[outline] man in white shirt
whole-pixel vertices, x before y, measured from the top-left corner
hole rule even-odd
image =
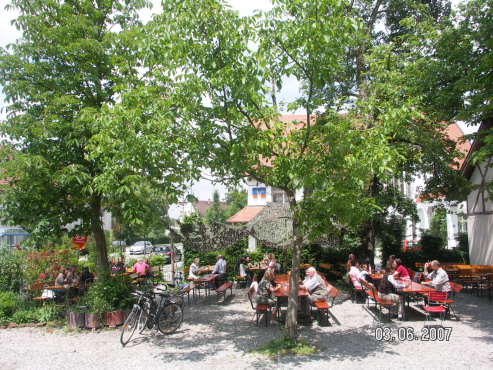
[[[222,282],[227,275],[226,274],[226,268],[227,264],[222,255],[218,255],[217,257],[217,261],[214,268],[212,272],[212,274],[220,274],[214,280],[215,284],[215,288],[219,288],[220,281]]]
[[[451,289],[447,272],[441,268],[439,261],[435,260],[434,261],[425,263],[424,272],[423,272],[427,279],[432,279],[432,281],[421,283],[424,285],[428,285],[435,288],[439,292],[448,292],[450,296]],[[432,268],[432,272],[428,274],[428,268]]]
[[[318,302],[324,302],[327,298],[328,294],[326,286],[324,281],[320,275],[316,273],[316,269],[313,267],[309,267],[306,271],[306,277],[302,284],[299,288],[305,290],[309,291],[309,299],[311,303]],[[305,305],[305,315],[309,314],[310,307],[307,305]]]

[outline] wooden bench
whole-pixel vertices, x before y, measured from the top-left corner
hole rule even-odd
[[[326,285],[327,291],[329,295],[327,301],[321,302],[314,302],[314,304],[317,309],[317,321],[319,326],[320,324],[320,314],[323,313],[326,318],[326,321],[327,325],[329,321],[328,316],[329,316],[328,312],[330,308],[334,306],[334,301],[338,294],[338,290],[334,287],[328,283],[326,281]]]
[[[382,320],[382,307],[387,308],[389,313],[389,323],[390,321],[390,315],[391,317],[390,307],[391,307],[397,304],[391,301],[381,300],[378,295],[378,292],[374,286],[363,279],[360,279],[361,284],[367,289],[366,293],[375,300],[375,304],[379,306],[379,317],[380,323]],[[369,301],[368,303],[368,308],[369,306]]]
[[[232,291],[232,287],[233,283],[231,282],[227,282],[223,284],[220,287],[215,290],[216,294],[217,302],[219,301],[220,296],[224,296],[224,299],[226,299],[226,297],[227,289],[229,288],[231,292],[231,296],[233,294]]]
[[[246,286],[246,281],[245,277],[244,277],[240,275],[238,275],[237,278],[237,287],[239,288],[241,284],[245,283],[245,288]]]
[[[186,287],[180,290],[180,292],[187,295],[188,301],[188,306],[190,306],[190,299],[189,295],[191,290],[194,298],[195,288],[193,282],[191,282],[188,287]]]
[[[39,294],[39,295],[32,298],[34,301],[43,302],[48,300],[52,300],[54,298],[46,297],[42,297],[40,293],[47,287],[56,285],[55,284],[55,280],[50,280],[52,281],[48,281],[39,283],[30,284],[28,289],[31,295],[31,297],[34,293],[35,295]]]

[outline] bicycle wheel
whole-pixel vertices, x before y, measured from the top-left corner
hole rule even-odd
[[[147,325],[148,321],[150,318],[149,312],[149,308],[147,306],[142,309],[141,310],[139,317],[137,327],[138,325],[138,331],[140,335],[143,332]]]
[[[141,310],[139,308],[138,310],[134,309],[130,314],[126,320],[123,326],[120,339],[122,346],[125,346],[131,338],[137,327],[138,323],[138,318],[139,320]]]
[[[177,330],[177,328],[181,325],[183,318],[183,308],[179,305],[175,303],[169,303],[164,306],[159,316],[158,323],[159,330],[164,334],[170,334]]]

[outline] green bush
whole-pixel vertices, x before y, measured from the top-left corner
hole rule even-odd
[[[28,310],[19,310],[14,313],[11,320],[17,324],[26,323],[35,323],[39,321],[39,315],[38,310],[32,308]]]
[[[128,283],[129,277],[124,275],[117,275],[111,278],[109,272],[103,272],[98,277],[98,281],[91,286],[86,294],[85,299],[88,306],[88,312],[101,315],[105,312],[112,312],[118,309],[126,308],[132,299],[131,292],[131,284]]]
[[[161,255],[154,255],[148,258],[148,263],[150,267],[161,266],[162,266],[166,264],[166,258]]]
[[[40,322],[49,322],[56,321],[62,318],[62,308],[55,305],[55,303],[47,302],[41,307],[36,310],[37,312],[37,320]]]
[[[15,292],[19,292],[25,283],[25,273],[26,269],[27,253],[26,251],[10,250],[6,247],[0,247],[0,292],[5,292],[10,291]]]
[[[12,292],[2,292],[0,295],[0,321],[2,324],[9,323],[15,311],[16,307],[16,294]]]

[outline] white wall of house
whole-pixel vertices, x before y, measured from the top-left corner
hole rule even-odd
[[[493,201],[483,201],[482,193],[478,195],[478,189],[474,189],[469,195],[467,199],[468,229],[470,263],[473,265],[493,265]],[[475,168],[471,176],[470,180],[473,185],[479,185],[482,180],[478,167],[485,173],[485,162]],[[486,181],[493,181],[493,172],[490,168],[485,178]]]

